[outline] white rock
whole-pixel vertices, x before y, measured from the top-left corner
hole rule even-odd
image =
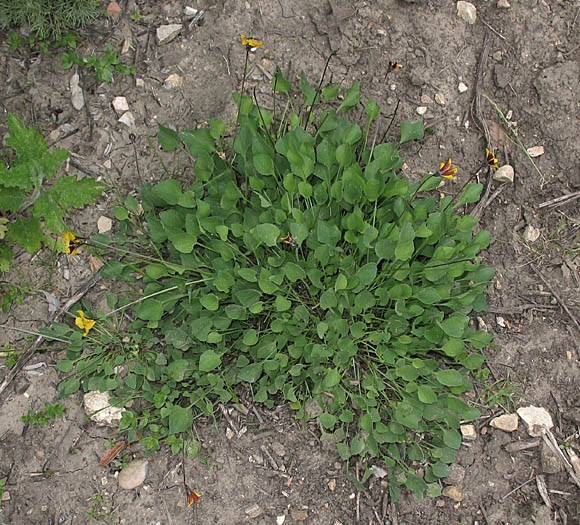
[[[476,7],[472,3],[465,1],[461,0],[457,2],[457,12],[458,16],[468,23],[470,24],[474,24],[476,20],[477,12]]]
[[[517,430],[518,426],[518,418],[517,414],[504,414],[494,418],[490,422],[490,426],[501,430],[507,432],[513,432]]]
[[[523,235],[524,239],[528,242],[534,242],[538,240],[541,234],[541,230],[533,226],[528,224],[524,230]]]
[[[533,437],[540,437],[543,433],[542,431],[544,427],[548,429],[553,428],[553,422],[551,416],[546,409],[541,407],[529,406],[527,407],[522,407],[517,410],[518,414],[527,425],[529,435]]]
[[[422,104],[431,104],[433,103],[433,99],[428,95],[427,94],[423,94],[422,96],[421,94],[420,100]]]
[[[118,478],[119,487],[126,490],[131,490],[143,484],[148,472],[148,467],[149,465],[147,460],[133,460],[120,471]]]
[[[129,110],[129,106],[125,97],[119,96],[118,96],[113,99],[112,105],[115,110],[115,111],[120,112],[118,113],[124,112]]]
[[[145,84],[144,79],[140,78],[136,78],[135,83],[136,87],[137,87],[141,88],[145,86]]]
[[[507,9],[511,8],[511,6],[508,0],[498,0],[497,5],[498,8],[502,8]]]
[[[500,182],[508,182],[513,183],[514,179],[514,168],[510,165],[503,165],[493,173],[493,180]]]
[[[436,93],[435,96],[435,101],[438,105],[442,106],[446,105],[446,100],[443,94],[441,93]]]
[[[542,146],[536,146],[528,148],[527,147],[527,152],[530,156],[531,157],[536,157],[540,156],[544,154],[544,147]]]
[[[156,38],[159,45],[167,44],[173,40],[179,35],[183,28],[183,24],[169,24],[158,27],[156,31]]]
[[[501,328],[505,328],[506,326],[505,319],[502,317],[497,315],[496,320],[497,325],[501,327]]]
[[[418,114],[422,116],[426,113],[428,108],[424,106],[420,106],[416,108],[417,115]]]
[[[73,74],[70,80],[71,100],[72,105],[75,110],[80,111],[84,106],[84,96],[83,91],[79,84],[80,82],[80,76],[77,74]]]
[[[468,90],[468,86],[463,82],[461,82],[458,84],[458,88],[457,88],[459,93],[463,93],[467,91]]]
[[[197,15],[198,11],[199,10],[189,6],[185,6],[184,9],[184,13],[186,17],[191,18],[195,17]]]
[[[129,127],[133,127],[135,124],[135,119],[133,115],[130,111],[126,111],[118,120],[118,122],[122,123],[128,126]]]
[[[283,524],[285,521],[286,516],[285,515],[281,515],[276,517],[276,524],[279,525],[283,525]]]
[[[460,430],[462,435],[462,438],[467,441],[472,441],[476,439],[477,438],[477,434],[475,428],[475,426],[471,424],[465,424],[460,426]]]
[[[98,231],[100,234],[108,232],[112,229],[112,220],[108,217],[104,216],[100,216],[98,220],[97,221],[97,227]]]
[[[176,73],[174,73],[167,77],[164,82],[163,86],[167,89],[171,89],[181,87],[183,84],[183,77]]]
[[[85,410],[90,419],[99,425],[116,426],[120,420],[124,409],[122,408],[110,406],[110,392],[89,392],[84,395],[84,404]]]

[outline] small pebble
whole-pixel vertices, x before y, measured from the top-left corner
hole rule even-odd
[[[245,512],[248,517],[252,518],[256,518],[262,515],[263,511],[259,505],[255,504],[245,509]]]
[[[503,415],[496,417],[490,421],[490,425],[494,428],[499,429],[506,432],[513,432],[517,430],[519,421],[517,414],[503,414]]]
[[[498,0],[497,5],[498,8],[508,9],[512,7],[511,6],[508,0]]]
[[[531,158],[532,157],[536,157],[540,156],[544,154],[544,147],[542,146],[536,146],[528,148],[527,147],[527,151]]]
[[[541,233],[541,230],[531,225],[527,225],[525,229],[524,230],[523,235],[524,239],[528,242],[533,242],[537,241],[540,237]]]
[[[118,96],[113,99],[112,105],[115,110],[115,111],[120,112],[118,113],[124,112],[129,110],[129,106],[127,102],[126,97],[120,96]]]
[[[113,1],[109,3],[106,9],[106,12],[107,16],[112,17],[110,18],[116,19],[121,15],[122,11],[121,7],[118,3]]]
[[[181,32],[183,28],[183,24],[169,24],[158,27],[156,31],[156,38],[159,45],[167,44],[176,38]]]
[[[129,127],[133,127],[135,124],[135,120],[133,114],[129,111],[128,111],[122,115],[118,120],[118,122],[122,123],[128,126]]]
[[[514,170],[512,166],[508,165],[504,165],[497,170],[493,173],[493,180],[500,182],[506,182],[513,183],[514,179]]]
[[[465,83],[461,82],[458,85],[458,91],[459,93],[463,93],[467,91],[468,89],[468,87]]]
[[[80,111],[84,106],[84,96],[82,88],[80,86],[80,76],[77,74],[73,74],[70,80],[71,100],[72,105],[75,110]]]
[[[476,439],[477,438],[477,434],[475,428],[475,426],[471,424],[465,424],[460,426],[460,431],[462,435],[462,438],[466,441],[472,441]]]
[[[148,472],[148,460],[133,460],[120,471],[118,478],[119,487],[126,490],[131,490],[143,484]]]
[[[461,502],[463,499],[463,497],[461,489],[453,485],[452,485],[445,487],[442,492],[442,495],[447,497],[457,502]]]
[[[458,16],[468,23],[470,24],[474,24],[476,20],[477,15],[477,11],[475,6],[471,3],[466,1],[457,1],[457,12]]]
[[[429,95],[425,94],[423,95],[421,95],[420,100],[422,104],[432,104],[433,102],[433,100]]]
[[[435,101],[438,105],[442,106],[446,105],[446,100],[443,94],[441,93],[436,93],[435,96]]]
[[[198,9],[189,6],[185,6],[184,9],[184,15],[188,18],[192,18],[196,16],[198,12]]]
[[[417,115],[418,114],[422,116],[426,113],[428,108],[424,106],[420,106],[416,108]]]
[[[528,427],[528,432],[531,437],[541,437],[543,427],[549,429],[553,428],[553,423],[552,418],[548,411],[541,407],[529,406],[527,407],[522,407],[517,410],[518,415],[524,420]]]
[[[183,84],[183,77],[176,73],[174,73],[167,77],[164,82],[163,86],[167,89],[171,89],[181,87]]]
[[[98,233],[102,234],[105,233],[109,232],[112,228],[112,221],[110,218],[105,216],[101,216],[97,221],[97,225]]]

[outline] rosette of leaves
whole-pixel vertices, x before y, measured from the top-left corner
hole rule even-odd
[[[28,128],[14,115],[8,114],[9,136],[6,140],[6,145],[15,151],[9,164],[0,163],[0,271],[8,272],[13,254],[10,243],[20,244],[30,253],[35,253],[44,245],[51,248],[65,248],[49,234],[61,234],[68,230],[63,220],[69,210],[83,207],[93,202],[106,186],[88,177],[80,179],[75,176],[61,176],[53,180],[70,153],[58,147],[49,152],[46,142],[40,133],[32,128]]]
[[[461,443],[459,422],[480,416],[460,395],[472,388],[470,373],[484,363],[479,351],[492,340],[487,333],[470,328],[469,314],[486,310],[484,290],[494,273],[476,257],[490,243],[487,231],[472,232],[477,219],[454,214],[454,209],[477,200],[482,186],[470,183],[456,200],[430,194],[442,179],[429,175],[419,184],[400,177],[400,146],[423,135],[422,124],[403,122],[399,142],[368,146],[369,129],[380,109],[374,100],[365,104],[367,123],[362,130],[351,114],[360,101],[358,82],[347,90],[338,104],[339,85],[315,91],[303,74],[300,84],[304,103],[298,108],[289,95],[290,85],[278,71],[271,87],[287,99],[282,123],[248,96],[233,95],[240,109],[239,126],[228,150],[225,123],[213,118],[209,127],[178,132],[160,125],[158,139],[164,151],[180,150],[191,158],[195,181],[187,184],[171,179],[142,187],[140,202],[131,197],[115,211],[121,227],[115,242],[99,236],[96,240],[132,254],[107,262],[104,276],[139,283],[140,297],[132,307],[135,320],[128,328],[139,351],[83,354],[80,334],[60,368],[75,371],[62,385],[62,393],[103,387],[108,380],[120,405],[136,397],[144,401],[125,411],[121,424],[134,441],[145,428],[150,432],[142,441],[152,451],[165,441],[178,451],[182,432],[189,432],[196,414],[212,415],[218,403],[235,400],[235,386],[246,385],[256,401],[270,407],[287,402],[301,418],[318,418],[322,431],[331,434],[342,458],[382,459],[394,501],[404,485],[417,494],[440,495],[439,479],[448,475]],[[121,304],[111,295],[110,307]],[[126,365],[122,375],[115,366]]]

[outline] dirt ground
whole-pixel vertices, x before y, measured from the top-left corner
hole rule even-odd
[[[429,130],[424,139],[403,148],[408,177],[418,177],[451,156],[459,169],[458,186],[480,165],[486,142],[475,115],[474,96],[481,93],[481,112],[501,161],[515,167],[515,183],[492,183],[486,206],[481,209],[481,226],[490,231],[493,241],[484,258],[497,272],[488,292],[489,312],[477,321],[495,334],[495,345],[485,350],[492,382],[503,395],[495,398],[480,382],[471,398],[485,416],[476,422],[477,439],[463,444],[450,483],[461,491],[460,497],[418,501],[407,495],[391,506],[384,481],[373,475],[360,493],[350,479],[359,475],[356,465],[345,466],[314,424],[302,425],[285,406],[271,413],[257,406],[246,415],[231,411],[230,421],[202,422],[197,426],[203,446],[197,460],[188,460],[164,450],[151,457],[145,485],[128,492],[117,487],[118,465],[97,466],[109,440],[119,436],[119,431],[87,421],[80,394],[63,400],[66,416],[45,427],[22,424],[21,415],[58,401],[56,386],[62,375],[53,367],[60,353],[49,346],[29,362],[36,367],[22,371],[0,400],[0,478],[8,477],[0,518],[0,524],[259,524],[477,524],[580,524],[580,489],[540,445],[514,453],[507,444],[530,438],[523,423],[511,434],[489,426],[490,418],[529,404],[548,409],[554,420],[554,437],[580,454],[580,327],[571,318],[580,319],[580,201],[570,197],[555,207],[541,204],[580,191],[580,6],[574,0],[510,0],[510,9],[500,0],[474,0],[478,20],[470,25],[457,15],[456,2],[436,0],[198,0],[155,1],[121,0],[122,15],[116,20],[104,18],[82,32],[79,54],[102,51],[108,43],[119,52],[126,38],[135,45],[121,59],[136,68],[136,77],[116,77],[114,84],[97,84],[87,72],[81,79],[87,106],[78,112],[71,105],[69,83],[73,71],[62,71],[58,55],[46,56],[0,44],[0,99],[3,110],[39,127],[50,142],[72,153],[70,172],[94,175],[113,187],[97,204],[71,217],[72,230],[84,235],[96,233],[98,217],[111,215],[118,198],[166,175],[147,138],[155,139],[158,123],[182,129],[194,128],[215,117],[228,121],[236,111],[230,94],[240,88],[245,52],[240,43],[240,33],[264,39],[264,46],[251,54],[247,84],[267,96],[269,79],[277,64],[293,82],[303,69],[315,84],[331,49],[339,52],[330,65],[328,81],[348,83],[360,79],[363,99],[375,98],[383,108],[379,129],[385,129],[399,99],[396,121],[423,119]],[[8,314],[0,314],[0,323],[23,329],[37,330],[49,316],[42,289],[65,301],[91,273],[86,259],[19,254],[7,281],[36,291]],[[125,96],[135,120],[134,127],[120,123],[111,103],[115,96]],[[31,346],[26,334],[0,328],[0,340],[21,352]],[[159,45],[154,34],[158,26],[183,22],[184,30],[170,43]],[[507,138],[512,128],[526,147],[544,146],[544,154],[533,158],[537,171],[524,153]],[[204,11],[203,22],[191,25],[184,16],[185,5]],[[202,497],[193,507],[186,506],[184,481]],[[90,293],[91,300],[101,301],[110,285],[102,280]],[[540,496],[537,479],[544,479],[551,507]],[[167,86],[166,78],[176,73],[183,78],[181,86]],[[384,80],[389,61],[397,61],[402,67]],[[141,447],[133,447],[125,459],[145,457]],[[184,167],[172,156],[164,160],[179,173]],[[476,90],[481,54],[487,56],[481,67],[480,90]],[[7,132],[6,118],[1,117],[0,135]],[[502,110],[508,125],[489,101]]]

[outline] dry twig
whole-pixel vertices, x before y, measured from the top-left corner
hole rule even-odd
[[[555,291],[551,284],[545,278],[536,267],[532,264],[530,264],[531,268],[542,281],[550,290],[554,297],[566,312],[569,316],[575,325],[579,332],[580,330],[580,324],[567,306],[560,297]]]

